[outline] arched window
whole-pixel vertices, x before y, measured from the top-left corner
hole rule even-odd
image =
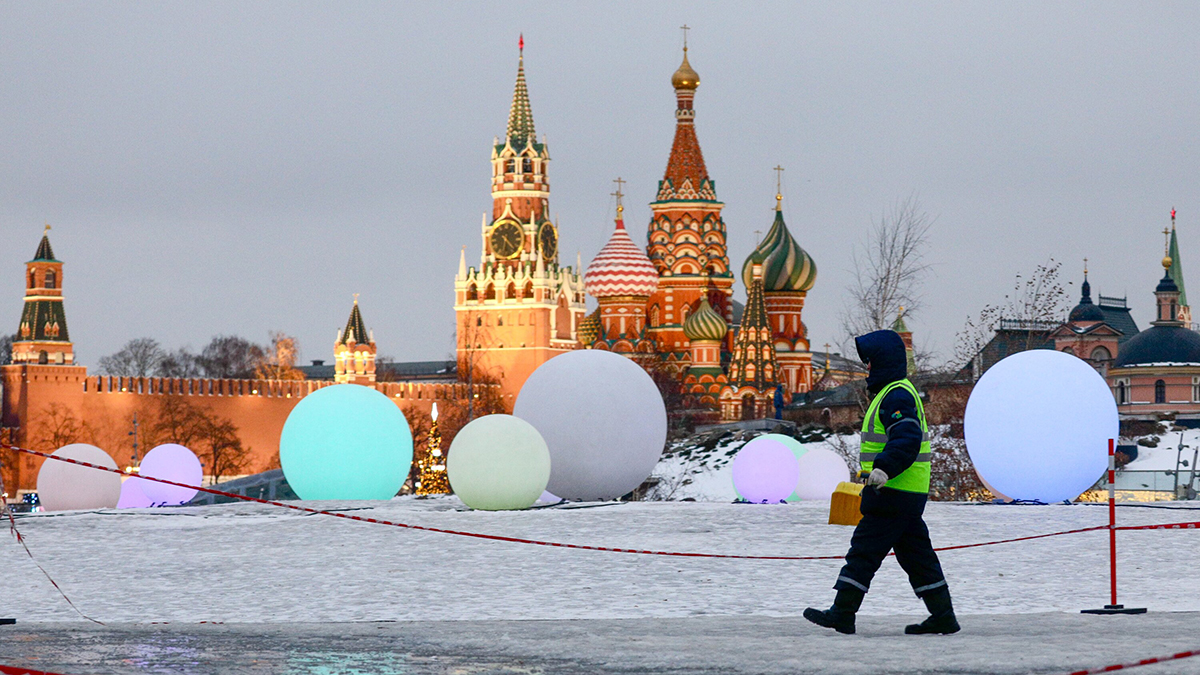
[[[1123,405],[1127,403],[1127,392],[1126,385],[1124,381],[1119,381],[1117,384],[1117,401],[1119,405]]]
[[[528,175],[533,173],[533,164],[532,159],[528,158],[524,158],[522,164],[522,169],[523,173]]]
[[[473,283],[468,286],[467,293],[467,300],[472,301],[477,301],[479,298],[478,289],[476,285]]]
[[[483,325],[483,320],[482,316],[477,316],[476,319],[476,326],[478,327],[482,327]]]
[[[1111,354],[1107,348],[1103,346],[1097,346],[1091,351],[1090,359],[1095,362],[1106,362],[1111,360]]]
[[[496,300],[496,293],[495,288],[493,284],[488,284],[486,288],[485,297],[486,300]]]
[[[505,162],[505,169],[506,173],[511,173],[509,174],[515,173],[516,169],[516,164],[515,160],[509,160]]]
[[[1155,403],[1158,404],[1166,403],[1166,396],[1165,381],[1160,379],[1155,382]]]
[[[534,295],[534,287],[532,281],[528,281],[525,285],[523,295],[524,299],[532,299]]]
[[[49,357],[48,352],[44,351],[39,351],[38,362],[40,364],[49,364]]]
[[[516,287],[514,282],[510,282],[507,287],[505,292],[506,294],[506,298],[516,298]]]
[[[751,420],[756,418],[755,401],[752,394],[747,394],[742,397],[742,420]]]
[[[32,269],[29,273],[28,282],[28,288],[33,289],[36,284],[36,277],[35,273]]]
[[[45,288],[50,289],[56,289],[56,273],[52,270],[47,270],[45,276]]]

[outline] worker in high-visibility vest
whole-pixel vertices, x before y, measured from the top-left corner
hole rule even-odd
[[[870,370],[866,382],[872,400],[862,425],[860,461],[864,473],[869,473],[860,506],[863,517],[853,534],[850,549],[834,587],[838,591],[830,610],[805,609],[804,617],[816,624],[849,634],[855,633],[855,617],[874,576],[887,554],[893,549],[917,596],[923,600],[931,615],[923,623],[906,626],[906,634],[950,634],[961,629],[954,614],[949,590],[922,516],[929,491],[932,454],[928,440],[928,429],[920,396],[907,377],[907,353],[901,336],[892,330],[881,330],[856,338],[857,353]]]

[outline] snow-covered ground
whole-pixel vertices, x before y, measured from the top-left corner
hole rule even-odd
[[[84,612],[104,622],[297,622],[395,620],[628,619],[714,615],[796,616],[808,605],[828,604],[838,561],[758,561],[675,558],[551,548],[400,529],[247,503],[188,508],[37,514],[19,518],[18,525],[37,559]],[[647,502],[495,513],[466,511],[454,497],[440,499],[323,503],[325,508],[358,509],[355,514],[422,525],[560,542],[661,550],[744,554],[841,555],[852,530],[826,524],[828,504],[748,505],[692,502]],[[1097,532],[943,553],[942,560],[960,612],[970,614],[1069,612],[1105,603],[1108,583],[1106,534]],[[1120,538],[1121,599],[1157,611],[1200,610],[1200,577],[1192,572],[1200,552],[1200,531],[1121,532]],[[1093,505],[1013,506],[930,503],[927,516],[935,546],[972,543],[1104,524],[1107,510]],[[6,535],[0,545],[0,616],[13,615],[25,621],[74,621],[78,619],[15,542]],[[884,566],[862,611],[866,615],[915,614],[922,610],[893,559]],[[1119,513],[1123,525],[1200,520],[1200,510],[1128,508]]]

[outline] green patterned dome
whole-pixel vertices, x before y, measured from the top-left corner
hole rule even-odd
[[[777,207],[774,221],[766,236],[743,265],[742,275],[745,286],[749,288],[752,282],[752,267],[755,260],[761,260],[763,267],[763,283],[765,292],[797,292],[810,290],[814,284],[817,274],[815,262],[800,246],[791,235],[784,221],[781,210]]]
[[[728,331],[728,323],[711,307],[706,296],[696,311],[687,317],[683,323],[682,329],[688,339],[693,341],[702,340],[718,341],[724,339]]]

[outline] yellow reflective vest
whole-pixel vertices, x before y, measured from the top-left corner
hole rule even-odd
[[[929,493],[932,456],[926,419],[921,399],[914,385],[907,378],[888,384],[875,396],[868,408],[861,430],[860,461],[863,471],[870,472],[878,454],[882,452],[888,440],[888,429],[880,418],[879,410],[883,400],[894,388],[903,388],[910,392],[915,400],[918,420],[905,419],[893,424],[920,423],[922,438],[919,453],[915,462],[898,476],[890,478],[885,487],[908,492],[928,494]]]

